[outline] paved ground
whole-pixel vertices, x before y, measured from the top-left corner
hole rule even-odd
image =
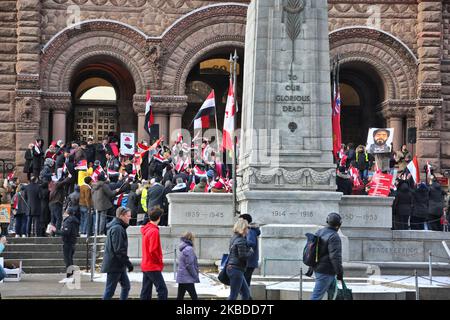
[[[94,282],[90,282],[90,276],[84,273],[80,277],[80,283],[78,287],[74,284],[60,284],[59,281],[66,276],[63,274],[24,274],[20,282],[6,282],[0,283],[0,292],[3,299],[101,299],[105,288],[105,275],[98,274]],[[220,293],[223,286],[216,284],[209,279],[204,278],[201,284],[197,285],[198,287],[197,291],[200,299],[225,299],[227,292]],[[130,276],[131,284],[130,299],[139,299],[142,284],[139,278],[142,278],[142,274],[132,273]],[[165,273],[164,275],[169,293],[169,299],[176,299],[177,290],[177,286],[171,273]],[[114,298],[118,298],[120,291],[120,286],[119,284]],[[155,288],[152,295],[156,298]],[[222,296],[218,297],[217,292]]]

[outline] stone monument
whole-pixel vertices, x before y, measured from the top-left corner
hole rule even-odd
[[[242,128],[245,128],[241,135],[239,167],[238,174],[243,177],[238,183],[238,196],[241,213],[251,213],[260,223],[300,223],[323,224],[327,214],[331,211],[339,212],[339,201],[342,195],[335,192],[335,167],[332,156],[331,91],[330,84],[330,58],[328,32],[328,12],[326,0],[260,0],[251,2],[248,11],[246,36]]]

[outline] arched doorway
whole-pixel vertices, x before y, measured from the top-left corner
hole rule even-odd
[[[215,91],[217,116],[217,128],[222,132],[229,85],[230,69],[230,65],[229,61],[230,53],[234,53],[235,48],[229,48],[221,48],[216,51],[211,52],[192,68],[187,78],[186,85],[186,94],[188,98],[188,105],[182,117],[182,125],[183,129],[189,130],[193,137],[194,129],[192,123],[193,118],[212,89]],[[242,48],[237,51],[239,57],[237,72],[236,94],[237,98],[238,106],[242,104],[244,52]],[[210,129],[216,129],[214,114],[210,116]],[[237,113],[237,128],[240,128],[241,120],[241,112]]]
[[[86,61],[81,65],[75,73],[76,77],[71,82],[71,89],[73,104],[72,112],[69,115],[69,123],[73,125],[68,126],[67,137],[71,140],[85,140],[90,136],[94,138],[94,141],[100,141],[106,136],[110,136],[117,135],[121,132],[136,132],[137,128],[137,118],[133,110],[133,96],[136,91],[133,79],[127,68],[119,61],[112,57],[104,56],[97,56]]]
[[[377,71],[369,64],[362,62],[348,62],[341,65],[340,74],[340,80],[341,100],[342,104],[341,111],[341,120],[342,142],[346,144],[351,143],[358,145],[366,145],[367,139],[368,129],[374,127],[386,127],[386,122],[381,113],[381,104],[384,100],[384,89],[383,82]]]

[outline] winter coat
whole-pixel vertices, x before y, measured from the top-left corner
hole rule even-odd
[[[75,153],[74,158],[75,164],[77,164],[82,160],[87,160],[87,158],[86,153],[84,149],[80,147]]]
[[[19,215],[21,216],[26,215],[29,209],[27,208],[29,208],[28,204],[25,199],[25,192],[26,188],[24,187],[17,193],[18,197],[18,206],[16,212],[16,216]]]
[[[77,242],[77,238],[79,233],[80,220],[74,215],[72,214],[67,217],[63,222],[62,229],[61,234],[62,232],[62,239],[64,243],[69,243],[74,244]]]
[[[50,192],[49,201],[50,204],[55,203],[63,204],[64,203],[65,195],[65,189],[64,191],[65,186],[71,182],[71,178],[67,178],[62,181],[58,181],[54,186],[54,190]]]
[[[187,192],[187,185],[184,183],[180,183],[182,184],[178,184],[171,189],[171,193],[180,193]]]
[[[49,198],[50,192],[48,188],[41,185],[40,188],[41,209],[41,217],[42,221],[48,223],[51,219],[49,205]]]
[[[69,197],[69,207],[73,209],[77,212],[79,212],[79,203],[80,197],[79,186],[75,186],[75,191],[70,194],[69,193],[68,199]]]
[[[98,211],[105,211],[113,207],[112,200],[115,195],[115,191],[114,193],[109,187],[108,184],[103,181],[97,181],[93,186],[93,188],[92,193],[93,191],[92,197],[94,209]]]
[[[429,214],[434,217],[438,217],[442,216],[444,207],[444,193],[442,190],[441,185],[437,182],[433,182],[431,186],[430,185],[429,196]]]
[[[316,234],[319,238],[319,261],[317,265],[313,267],[313,270],[318,273],[321,273],[331,275],[343,275],[342,256],[342,247],[341,240],[336,229],[331,227],[326,227],[319,230]]]
[[[163,261],[163,257],[161,243],[160,238],[159,227],[150,222],[145,225],[141,226],[142,242],[142,256],[141,269],[143,272],[154,271],[162,271],[164,266]]]
[[[33,171],[32,165],[33,157],[32,151],[31,149],[27,149],[25,152],[24,159],[25,157],[25,162],[23,172],[26,173],[32,173]]]
[[[27,211],[27,215],[32,216],[40,216],[41,214],[41,208],[40,189],[40,185],[36,183],[30,183],[26,188],[24,197],[29,206],[29,210]]]
[[[90,185],[84,184],[80,186],[80,192],[79,205],[87,208],[91,208],[92,206],[92,193]]]
[[[339,172],[338,172],[336,176],[337,192],[341,192],[345,195],[351,195],[352,193],[353,183],[352,183],[350,175]]]
[[[107,162],[107,170],[113,171],[114,172],[118,172],[113,174],[108,174],[108,176],[119,176],[119,171],[121,166],[120,162],[117,158],[113,157]]]
[[[258,268],[259,251],[258,248],[258,237],[259,237],[261,233],[260,228],[254,225],[250,225],[248,231],[249,229],[246,239],[247,237],[247,243],[249,247],[253,249],[253,253],[249,258],[247,267],[250,268]]]
[[[362,152],[357,152],[356,155],[356,168],[361,172],[369,168],[369,154],[364,151]]]
[[[39,173],[40,173],[41,170],[44,157],[44,155],[42,149],[40,153],[38,153],[33,147],[32,152],[32,172]]]
[[[228,265],[232,266],[235,268],[245,272],[248,263],[248,259],[252,256],[254,252],[249,246],[246,239],[241,234],[235,233],[232,237],[230,241],[230,249],[228,261]]]
[[[132,189],[128,196],[127,208],[131,209],[132,217],[137,217],[137,215],[139,211],[139,200],[140,196],[136,194],[136,190],[132,185]]]
[[[395,215],[406,216],[410,216],[412,212],[413,194],[413,193],[408,184],[406,181],[400,183],[394,202],[393,206]]]
[[[125,272],[128,266],[132,265],[129,259],[128,254],[128,239],[126,230],[128,226],[121,219],[115,218],[107,226],[108,229],[104,252],[103,262],[101,270],[102,273],[114,273]]]
[[[106,146],[101,143],[100,143],[96,145],[95,150],[95,160],[101,161],[100,162],[102,167],[105,167],[107,160],[106,158],[107,146]]]
[[[413,211],[412,216],[418,217],[421,218],[427,218],[429,210],[428,209],[429,195],[429,191],[426,185],[424,185],[420,184],[418,188],[414,190],[413,197]]]
[[[85,152],[86,158],[88,163],[94,163],[95,161],[95,152],[96,154],[95,145],[93,144],[88,144],[85,150]]]
[[[160,184],[156,183],[148,189],[147,196],[147,205],[148,213],[153,208],[158,206],[161,208],[163,208],[164,187]]]
[[[176,283],[199,283],[199,268],[196,254],[195,253],[192,242],[189,240],[182,238],[179,247],[180,254],[178,262],[178,268],[176,278]]]
[[[179,178],[182,178],[184,182],[187,182],[189,179],[189,175],[184,172],[181,172],[177,174],[173,177],[172,182],[175,186],[177,184],[176,180]]]

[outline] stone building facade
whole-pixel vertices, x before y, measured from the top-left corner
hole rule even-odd
[[[144,138],[143,126],[146,90],[151,88],[156,122],[159,126],[159,134],[166,135],[183,126],[183,117],[195,92],[192,82],[193,72],[201,62],[209,58],[222,58],[235,48],[243,55],[245,35],[247,0],[222,1],[200,0],[3,0],[0,5],[0,157],[22,165],[25,147],[39,135],[46,140],[69,139],[74,126],[77,98],[75,94],[82,82],[95,75],[111,83],[117,94],[115,106],[119,112],[118,121],[122,123],[122,129],[136,132],[139,139]],[[344,108],[348,100],[348,115],[343,115],[344,130],[348,133],[348,139],[362,141],[367,133],[358,130],[362,123],[364,128],[384,125],[395,128],[394,148],[398,149],[407,139],[408,128],[417,128],[417,144],[409,146],[418,156],[422,164],[429,160],[437,170],[450,169],[450,58],[449,54],[450,20],[450,0],[329,0],[330,63],[336,56],[340,58]],[[282,6],[284,0],[273,0]]]

